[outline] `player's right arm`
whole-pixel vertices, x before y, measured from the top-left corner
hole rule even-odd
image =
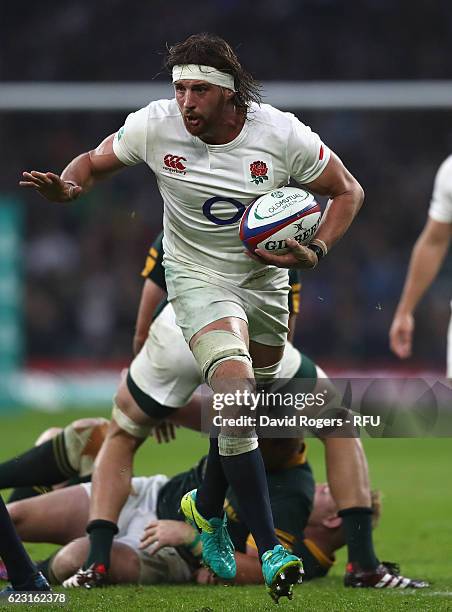
[[[89,190],[100,180],[106,179],[127,165],[119,160],[113,150],[114,133],[108,137],[95,149],[80,155],[70,162],[60,176],[51,172],[23,171],[23,180],[18,183],[22,187],[35,189],[41,195],[50,201],[59,202],[66,202],[74,200]]]
[[[448,249],[452,233],[452,223],[439,222],[429,217],[425,227],[418,239],[412,251],[409,267],[402,294],[394,316],[389,335],[391,349],[399,358],[404,359],[411,355],[414,326],[414,320],[413,313],[418,303],[437,275]]]
[[[23,187],[35,189],[44,197],[51,201],[60,202],[67,202],[75,199],[85,192],[89,191],[98,181],[108,178],[118,171],[128,166],[139,164],[146,159],[146,149],[149,106],[130,114],[118,132],[109,136],[102,141],[97,148],[88,152],[81,154],[69,163],[60,176],[51,172],[42,172],[32,171],[23,173],[24,180],[18,184]]]

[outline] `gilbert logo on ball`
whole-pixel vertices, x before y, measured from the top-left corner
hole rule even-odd
[[[296,240],[299,244],[306,245],[312,240],[320,224],[321,214],[321,208],[312,194],[300,188],[288,187],[283,187],[258,197],[248,208],[240,221],[240,237],[245,246],[252,252],[259,248],[278,255],[287,253],[286,239],[291,238]]]

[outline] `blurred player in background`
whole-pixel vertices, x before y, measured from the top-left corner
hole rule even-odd
[[[312,268],[345,233],[363,202],[363,191],[355,179],[312,131],[288,113],[282,113],[268,105],[261,105],[258,85],[240,64],[231,47],[219,37],[197,34],[169,49],[166,66],[171,70],[176,99],[156,101],[129,116],[121,130],[105,139],[97,149],[73,159],[60,177],[52,173],[26,172],[21,186],[34,188],[48,199],[59,202],[72,201],[100,180],[125,167],[145,162],[154,171],[164,202],[164,260],[168,293],[179,324],[208,385],[217,393],[254,392],[257,384],[269,384],[279,373],[287,332],[287,273],[277,267],[265,266],[266,260],[254,261],[245,255],[236,229],[243,212],[256,196],[288,183],[291,177],[317,193],[331,198],[317,237],[307,248],[289,241],[290,252],[275,266]],[[265,582],[272,597],[292,596],[292,585],[300,580],[302,562],[279,544],[274,530],[265,472],[253,427],[238,429],[224,425],[217,439],[212,435],[205,478],[200,487],[184,496],[181,507],[202,532],[204,562],[222,579],[233,578],[236,570],[232,544],[226,530],[223,503],[228,484],[232,487],[258,547]],[[108,548],[117,529],[116,521],[126,498],[132,465],[124,466],[121,453],[130,442],[119,435],[109,437],[100,454],[93,480],[92,520],[88,528],[98,551]],[[129,415],[116,408],[114,416],[118,427],[136,436],[138,446],[141,434]],[[255,163],[265,163],[267,181],[254,182],[252,171]],[[109,489],[107,497],[97,491]],[[84,568],[95,562],[90,557]]]
[[[452,154],[441,165],[436,175],[434,187],[426,224],[413,249],[403,291],[393,319],[389,335],[391,349],[400,359],[405,359],[411,356],[414,328],[415,328],[414,313],[416,306],[437,275],[448,251],[452,234]],[[447,377],[452,379],[452,318],[449,325],[447,349]]]

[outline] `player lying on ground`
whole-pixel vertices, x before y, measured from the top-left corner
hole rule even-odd
[[[69,486],[70,494],[42,496],[43,486],[29,487],[35,481],[48,488],[70,477],[73,482],[88,478],[106,431],[107,420],[99,418],[75,421],[61,431],[54,427],[38,438],[38,446],[11,461],[0,465],[0,488],[21,485],[12,492],[12,499],[18,500],[30,495],[42,497],[11,504],[10,509],[21,535],[28,540],[66,544],[75,538],[81,538],[89,500],[90,488]],[[201,482],[205,457],[197,468],[173,478],[169,483],[161,476],[133,479],[132,491],[118,520],[119,533],[114,542],[110,559],[109,583],[139,581],[148,583],[192,580],[192,576],[180,557],[193,569],[197,569],[196,561],[179,550],[179,556],[172,551],[139,550],[139,543],[150,517],[163,519],[163,523],[153,524],[147,531],[151,539],[148,543],[154,545],[157,539],[161,545],[176,546],[197,543],[192,527],[169,521],[182,518],[178,511],[178,500],[185,487],[195,487]],[[333,552],[345,543],[342,518],[336,515],[337,509],[325,484],[317,487],[313,511],[309,516],[314,485],[302,441],[298,439],[262,439],[261,443],[266,465],[273,515],[278,537],[290,549],[303,556],[308,578],[324,575],[334,559]],[[86,552],[86,538],[65,547],[54,560],[44,562],[41,567],[44,572],[56,575],[59,580],[64,580],[78,565]],[[399,576],[396,565],[385,562],[371,575],[353,586],[373,586],[422,587],[428,584]],[[240,553],[251,552],[252,539],[245,547],[248,531],[241,518],[233,492],[229,491],[226,507],[229,528],[235,548]],[[237,583],[262,581],[258,558],[252,563],[241,554],[236,554],[238,568]],[[175,412],[176,422],[193,423],[193,406]],[[197,581],[207,581],[206,573],[196,573]],[[380,515],[374,498],[373,508],[378,512],[373,518],[374,524]],[[86,587],[94,585],[88,575]],[[124,549],[123,544],[129,545],[134,552]],[[201,553],[201,547],[197,546],[195,553]],[[348,573],[348,584],[353,584]]]
[[[50,200],[67,203],[84,193],[100,180],[128,166],[145,162],[153,170],[164,202],[164,226],[165,274],[177,321],[205,379],[214,392],[254,391],[257,383],[266,383],[277,377],[287,335],[287,273],[282,267],[312,268],[345,233],[363,202],[363,189],[338,159],[309,128],[290,115],[261,103],[258,84],[243,68],[231,47],[219,37],[204,34],[193,36],[169,49],[166,65],[171,71],[175,90],[175,99],[156,101],[129,116],[121,130],[105,139],[97,149],[76,157],[59,176],[49,172],[24,172],[22,186],[33,188]],[[246,521],[256,541],[266,583],[272,597],[289,596],[303,569],[300,561],[279,545],[273,526],[265,470],[253,428],[244,428],[239,434],[223,425],[218,438],[212,435],[205,479],[196,492],[185,498],[184,505],[202,531],[205,561],[220,577],[231,578],[236,574],[234,557],[224,525],[223,503],[228,485],[236,492]],[[267,256],[257,261],[246,256],[238,234],[239,220],[255,197],[287,184],[291,178],[314,192],[332,198],[313,245],[304,247],[290,241],[291,252],[273,266]],[[110,435],[100,455],[93,481],[93,498],[89,529],[96,547],[116,532],[116,521],[126,498],[114,494],[118,474],[123,467],[123,453],[132,443]],[[118,408],[118,426],[142,434]],[[253,168],[259,162],[267,167],[266,180],[254,181]]]
[[[212,583],[212,578],[199,564],[201,545],[196,530],[182,521],[178,510],[180,494],[184,487],[197,487],[201,481],[206,461],[205,456],[196,467],[171,479],[161,475],[132,479],[132,491],[119,517],[119,532],[114,538],[109,576],[109,583],[181,583],[195,580],[199,583]],[[304,444],[299,440],[266,440],[261,441],[264,460],[272,466],[267,472],[270,494],[277,535],[287,547],[303,557],[307,579],[325,576],[334,561],[334,552],[345,544],[342,522],[326,484],[314,486],[312,473],[306,460]],[[41,568],[54,583],[61,583],[77,568],[86,553],[88,544],[84,531],[89,506],[90,484],[69,487],[9,504],[9,510],[19,532],[24,539],[35,542],[43,541],[64,545],[57,553],[41,564]],[[88,466],[94,458],[95,448],[105,433],[105,419],[76,420],[59,433],[55,428],[44,433],[39,441],[62,434],[59,452],[70,456],[80,475],[86,476]],[[225,506],[229,528],[236,551],[237,573],[235,583],[242,584],[262,582],[262,574],[254,543],[243,522],[233,493],[229,490]],[[394,564],[386,563],[394,585],[418,586],[422,583],[396,576]],[[373,492],[374,526],[380,514],[379,495]],[[76,436],[86,444],[74,445]],[[97,442],[87,442],[88,438]]]
[[[405,359],[411,356],[414,330],[414,312],[423,295],[435,279],[447,254],[452,236],[452,154],[441,165],[437,173],[426,224],[413,249],[403,291],[393,319],[389,335],[391,349],[400,359]],[[452,317],[449,324],[447,343],[447,377],[452,379]]]

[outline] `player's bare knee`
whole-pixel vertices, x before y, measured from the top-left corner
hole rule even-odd
[[[85,560],[88,549],[89,542],[87,537],[79,538],[71,542],[59,550],[53,559],[51,570],[58,582],[62,583],[67,578],[71,576],[81,567]]]

